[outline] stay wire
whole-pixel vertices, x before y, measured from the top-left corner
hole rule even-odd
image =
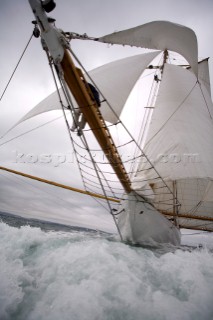
[[[11,81],[21,61],[30,43],[33,36],[33,33],[30,37],[30,38],[27,43],[23,52],[21,55],[20,59],[19,59],[17,64],[7,84],[0,98],[0,102],[1,101]]]
[[[66,115],[64,111],[64,107],[59,90],[54,72],[52,63],[51,63],[47,52],[46,51],[49,61],[50,69],[51,69],[54,80],[56,87],[60,104],[63,112],[63,116],[69,133],[69,135],[74,152],[75,150],[75,155],[77,151],[76,151],[73,138],[68,127],[69,127],[68,121],[66,117]],[[71,100],[71,98],[68,94],[66,89],[66,85],[59,73],[58,75],[59,81],[61,85],[66,101],[73,106],[73,104]],[[87,190],[86,185],[86,183],[80,167],[80,164],[77,158],[76,156],[76,158],[77,162],[82,180],[85,190]],[[100,205],[105,209],[106,209],[104,205],[103,204],[99,202]],[[94,198],[97,202],[97,199],[93,197],[93,200]],[[72,117],[73,115],[71,111]],[[74,116],[73,119],[74,121]]]
[[[91,152],[88,145],[87,141],[83,133],[83,137],[82,135],[81,140],[85,148],[85,149],[88,153],[90,157],[91,161],[93,165],[94,170],[96,173],[97,177],[99,180],[100,184],[102,188],[103,193],[105,194],[105,191],[100,178],[100,173],[105,179],[105,180],[107,184],[107,181],[103,173],[98,166],[98,163],[95,162],[91,154]],[[77,61],[79,64],[83,69],[86,74],[87,74],[85,69],[82,64],[78,61],[77,57],[74,56]],[[110,214],[112,211],[111,206],[108,200],[107,200],[109,208]],[[115,223],[118,230],[119,235],[120,235],[122,241],[122,237],[119,229],[117,225],[116,220]],[[73,54],[71,48],[69,48],[70,53]],[[74,149],[74,138],[72,141],[73,147]],[[80,165],[80,164],[77,158],[78,165]],[[80,170],[81,173],[81,168],[79,168]],[[92,79],[91,80],[93,83]],[[81,174],[82,176],[82,173]],[[114,217],[113,218],[114,220]]]
[[[31,190],[34,189],[38,190],[37,191],[37,194],[40,195],[41,193],[45,193],[51,196],[56,204],[62,206],[66,209],[70,209],[70,205],[73,204],[66,200],[60,197],[56,193],[48,191],[44,188],[41,189],[41,187],[29,182],[30,181],[26,181],[26,178],[17,176],[17,175],[15,176],[11,173],[9,173],[9,177],[6,175],[2,175],[4,174],[0,173],[4,178],[13,182],[14,184],[14,177],[15,179],[17,184],[18,184],[22,187],[27,184],[27,185],[31,186]],[[59,201],[62,202],[64,202],[64,204],[59,203]]]
[[[198,82],[197,80],[196,82],[193,86],[189,92],[183,100],[174,111],[164,123],[160,128],[150,139],[151,140],[148,140],[144,147],[144,148],[148,146],[149,144],[162,130],[173,116],[183,105],[184,103],[188,98],[189,97],[196,86]]]
[[[20,137],[24,136],[24,135],[32,132],[53,122],[62,118],[62,116],[58,116],[60,117],[55,118],[36,127],[24,132],[24,133],[18,135],[0,144],[0,147]]]
[[[135,142],[135,140],[130,132],[121,120],[120,118],[120,123],[126,131],[131,138],[134,140],[137,147],[141,152],[144,157],[153,168],[153,169],[167,188],[172,195],[173,193],[169,186],[167,184],[163,177],[161,177],[160,173],[157,171],[151,161],[141,148],[138,143],[136,140]],[[72,51],[70,47],[69,50],[71,54],[82,68],[90,80],[95,86],[97,89],[97,86],[82,64],[81,63],[73,51]],[[116,118],[119,120],[119,116],[118,115],[107,100],[103,93],[98,88],[98,92],[99,91],[101,95],[107,103],[110,109]],[[194,86],[191,91],[193,90],[195,86]],[[173,194],[174,197],[175,199],[175,197]]]
[[[59,100],[62,108],[63,114],[68,131],[72,146],[75,151],[75,153],[77,152],[74,145],[74,141],[73,139],[70,131],[69,128],[68,119],[67,121],[66,115],[64,111],[64,107],[59,90],[56,79],[53,69],[53,66],[50,60],[50,58],[47,51],[46,51],[49,62],[50,67],[54,80],[58,94]],[[73,102],[72,104],[71,98],[68,93],[66,89],[66,84],[64,80],[62,74],[58,73],[58,77],[66,100],[69,104],[71,103],[72,108],[73,106]],[[77,158],[76,158],[81,176],[83,184],[86,190],[86,185],[84,177],[82,174],[79,162]],[[84,142],[85,144],[85,141]]]
[[[72,136],[70,130],[69,123],[66,115],[64,106],[59,89],[53,67],[53,63],[50,56],[48,51],[46,49],[46,53],[49,63],[49,64],[52,74],[55,84],[61,108],[66,126],[69,138],[73,149],[76,155],[76,151]],[[66,89],[66,84],[63,78],[63,73],[61,69],[60,70],[60,65],[57,65],[59,71],[57,73],[58,79],[60,83],[67,103],[72,106],[72,102],[70,97]],[[84,178],[81,172],[79,165],[78,159],[76,157],[78,167],[80,171],[81,178],[84,186],[85,188],[85,183]]]

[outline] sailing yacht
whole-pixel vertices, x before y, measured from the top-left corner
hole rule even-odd
[[[45,112],[61,109],[64,117],[72,148],[75,154],[84,187],[82,191],[88,196],[97,197],[112,216],[121,239],[135,244],[158,243],[169,243],[176,246],[180,243],[180,228],[213,231],[213,118],[213,107],[211,97],[208,64],[208,59],[198,62],[197,36],[190,28],[167,21],[154,21],[140,26],[99,37],[90,37],[85,34],[81,35],[73,32],[65,32],[55,26],[47,15],[55,6],[53,1],[28,0],[35,16],[35,23],[34,35],[41,38],[42,46],[46,53],[56,85],[56,91],[28,112],[16,125]],[[84,68],[72,49],[72,42],[81,40],[118,45],[151,49],[147,52],[112,62],[88,72]],[[139,89],[140,79],[148,73],[152,79],[148,104],[137,117],[141,120],[136,130],[131,130],[124,117],[128,99],[136,87],[142,97],[148,89],[145,85]],[[60,187],[64,187],[73,191],[80,191],[74,188],[1,167],[5,170]],[[91,84],[99,94],[102,107],[99,107],[91,89]],[[175,51],[185,63],[173,63],[172,56]],[[115,136],[118,130],[123,138],[119,141]],[[82,127],[82,118],[86,124]],[[73,124],[76,131],[71,130]],[[134,113],[134,105],[131,107]],[[96,157],[92,156],[95,151]]]

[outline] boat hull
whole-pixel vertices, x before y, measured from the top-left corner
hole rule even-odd
[[[146,202],[135,193],[131,192],[127,197],[127,199],[122,201],[120,213],[118,219],[118,226],[122,236],[123,240],[130,242],[134,244],[145,245],[149,244],[153,245],[158,244],[164,244],[180,245],[180,232],[178,228],[153,207],[153,206]]]

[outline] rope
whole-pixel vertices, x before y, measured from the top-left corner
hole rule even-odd
[[[54,80],[56,87],[59,99],[60,105],[61,103],[61,107],[63,114],[63,115],[67,129],[68,134],[71,142],[72,148],[73,146],[74,153],[76,156],[76,151],[73,138],[72,137],[70,130],[69,123],[66,116],[65,110],[61,97],[58,85],[57,84],[56,78],[55,75],[53,68],[52,60],[47,51],[46,50],[47,57],[49,61],[49,63]],[[61,76],[62,76],[62,70],[60,70],[60,66],[57,66],[59,71],[58,74],[58,78],[61,84],[64,95],[69,106],[70,104],[72,108],[73,106],[73,104],[71,98],[68,93],[66,89],[66,85],[64,81]],[[77,162],[80,173],[85,190],[86,190],[86,188],[84,178],[80,169],[79,163],[77,157],[76,158]],[[71,114],[74,121],[74,116],[71,111]]]
[[[14,178],[19,181],[20,181],[19,185],[22,186],[22,184],[20,183],[26,184],[30,186],[39,191],[39,193],[43,193],[44,192],[52,197],[57,204],[57,199],[66,203],[69,205],[69,209],[71,203],[68,201],[58,196],[59,195],[54,193],[54,194],[49,191],[48,191],[44,188],[42,188],[42,191],[40,186],[41,185],[37,186],[32,183],[31,183],[25,179],[23,179],[23,178],[13,174],[13,179],[12,177],[11,179],[8,177],[3,175],[1,171],[0,174],[5,178],[13,182],[14,184]],[[68,209],[68,206],[61,205],[65,208]],[[13,173],[7,172],[9,175],[10,177],[12,174]]]
[[[111,205],[108,199],[103,185],[99,175],[99,170],[93,158],[88,145],[85,137],[83,132],[83,134],[80,138],[82,142],[85,147],[85,149],[88,153],[96,174],[99,181],[99,185],[100,185],[107,202],[109,209],[110,214],[112,212]],[[54,79],[58,93],[59,97],[59,101],[60,101],[65,121],[70,139],[75,155],[76,155],[77,155],[77,151],[75,148],[74,142],[70,129],[69,123],[67,119],[62,101],[60,97],[60,95],[52,65],[50,56],[49,56],[48,52],[46,52],[49,60],[49,62]],[[70,107],[71,114],[73,118],[73,121],[75,121],[74,112],[73,110],[74,108],[72,101],[67,89],[65,81],[63,77],[63,72],[60,65],[57,65],[58,72],[58,77],[63,89],[65,97]],[[78,166],[85,189],[86,191],[86,184],[84,175],[82,174],[80,165],[78,157],[76,156]],[[113,215],[112,215],[114,222],[116,226],[121,239],[122,241],[122,236],[118,227],[117,222],[114,217]]]
[[[29,41],[28,41],[26,46],[19,60],[18,61],[18,62],[8,82],[1,96],[0,101],[1,101],[11,81],[21,61],[30,43],[33,36],[33,33],[30,37]]]
[[[98,167],[98,163],[103,164],[108,164],[108,162],[98,162],[93,159],[91,152],[92,151],[89,147],[87,142],[85,136],[80,137],[83,147],[78,144],[73,138],[71,134],[68,120],[64,111],[65,107],[63,104],[59,91],[56,80],[55,74],[53,70],[53,66],[51,58],[48,52],[46,52],[47,54],[50,66],[56,86],[64,117],[66,124],[76,157],[77,161],[80,171],[83,183],[85,187],[89,183],[84,180],[92,181],[86,177],[82,172],[81,165],[86,165],[83,164],[80,159],[93,162],[92,163],[93,168],[89,168],[95,172],[99,183],[92,182],[96,184],[92,186],[97,188],[97,184],[101,189],[106,196],[106,188],[108,187],[112,192],[112,189],[107,182],[118,182],[116,181],[109,180],[104,176],[105,172]],[[129,159],[124,163],[129,163],[134,160],[134,161],[139,158],[145,158],[148,162],[151,167],[157,174],[157,178],[153,179],[161,179],[165,183],[153,166],[152,164],[142,150],[125,126],[121,121],[119,121],[131,138],[131,140],[119,146],[119,148],[123,147],[129,144],[134,142],[141,152],[141,155],[131,158],[133,159]],[[72,109],[74,107],[70,98],[66,91],[66,84],[64,83],[63,74],[59,72],[58,77],[64,91],[65,97],[69,105],[71,103]],[[78,151],[75,149],[75,145],[87,151],[89,155],[89,159],[82,158],[82,157]],[[108,104],[110,108],[114,114],[119,119],[117,114],[114,111],[112,107]],[[108,201],[109,211],[112,212],[111,206]],[[70,107],[71,114],[74,122],[75,119],[72,112]],[[102,180],[106,182],[108,186],[103,185]],[[72,54],[78,62],[81,65],[71,50],[70,50]],[[122,190],[119,188],[113,188],[113,189]],[[36,129],[32,129],[28,132],[35,130]],[[88,78],[94,83],[90,77]],[[106,101],[105,97],[102,95],[105,101]],[[81,156],[79,160],[78,155]],[[102,174],[103,178],[99,175]],[[90,129],[86,131],[92,131]],[[120,234],[119,228],[118,230],[119,234]],[[85,73],[87,71],[84,69]],[[93,151],[98,151],[97,149]],[[118,229],[116,221],[115,222]],[[22,60],[20,59],[19,63]],[[149,181],[150,179],[145,180]],[[166,184],[164,185],[169,187]],[[111,172],[108,173],[113,174]],[[25,49],[26,50],[27,46]],[[162,202],[157,202],[160,203]]]
[[[25,135],[26,134],[27,134],[40,128],[57,120],[62,118],[62,116],[58,117],[43,124],[38,126],[23,133],[10,139],[6,141],[1,144],[0,143],[0,147],[20,137]]]
[[[166,125],[168,122],[173,116],[182,106],[187,99],[190,95],[194,89],[198,82],[197,80],[196,82],[193,86],[192,88],[187,95],[176,109],[165,122],[157,132],[156,132],[152,138],[150,138],[149,142],[148,140],[145,146],[146,148],[148,145],[156,136]]]

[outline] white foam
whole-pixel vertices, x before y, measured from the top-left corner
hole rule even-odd
[[[122,243],[83,233],[44,232],[39,229],[27,227],[19,229],[0,223],[0,230],[1,265],[0,272],[0,319],[33,320],[69,320],[106,320],[132,320],[150,319],[167,320],[177,320],[181,319],[206,320],[213,319],[213,307],[212,303],[213,289],[213,254],[205,249],[190,252],[178,249],[173,252],[169,252],[160,255],[150,250],[128,246]]]

